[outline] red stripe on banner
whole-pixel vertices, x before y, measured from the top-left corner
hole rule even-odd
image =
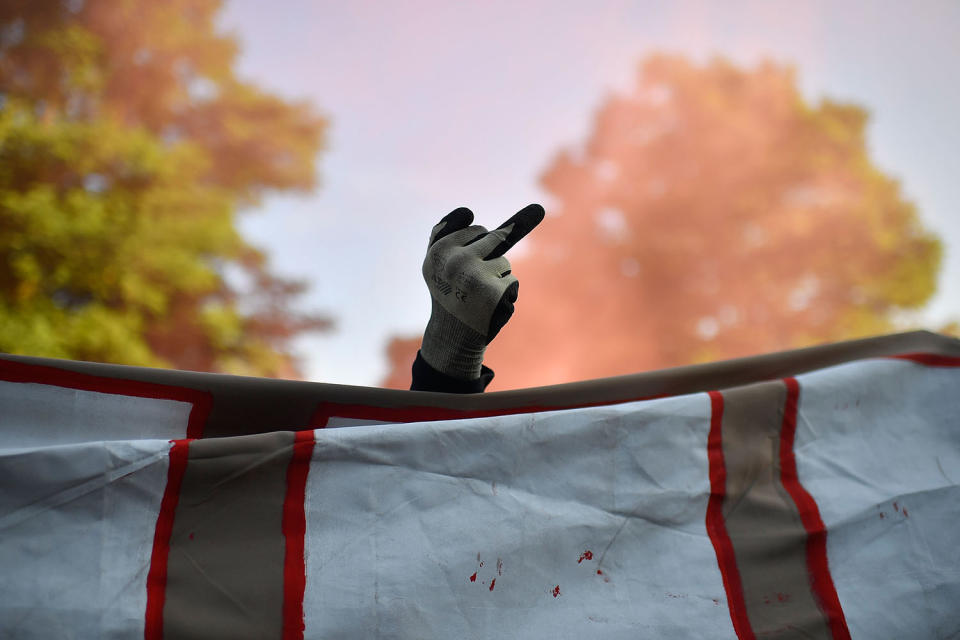
[[[195,389],[126,379],[95,376],[47,366],[30,364],[0,359],[0,380],[17,383],[37,384],[110,394],[147,398],[178,401],[192,404],[185,435],[188,440],[202,437],[204,427],[212,406],[212,397],[210,393]]]
[[[709,395],[711,402],[711,422],[707,446],[711,491],[706,516],[706,526],[708,534],[714,547],[726,594],[731,618],[735,632],[740,640],[754,640],[755,636],[748,617],[741,580],[732,543],[726,528],[723,512],[726,490],[726,473],[722,442],[722,423],[724,404],[723,395],[718,391],[710,391]]]
[[[147,578],[147,599],[145,619],[145,640],[161,640],[163,636],[163,610],[165,602],[169,551],[173,525],[183,479],[187,466],[190,440],[173,440],[169,454],[169,465],[167,482],[158,515],[149,572]]]
[[[440,407],[418,406],[394,407],[382,407],[367,405],[330,402],[321,402],[311,417],[310,426],[316,428],[326,428],[331,418],[337,417],[342,418],[371,420],[383,422],[400,423],[452,420],[532,413],[604,406],[669,397],[669,393],[652,395],[590,403],[552,406],[543,406],[539,405],[478,410],[465,410]]]
[[[911,361],[918,364],[935,367],[960,367],[960,357],[941,355],[929,353],[905,353],[891,356],[891,358]]]
[[[326,401],[319,403],[311,418],[309,425],[314,428],[325,428],[332,417],[402,423],[407,422],[436,421],[520,414],[610,405],[669,397],[674,394],[656,394],[589,403],[549,406],[541,406],[507,407],[495,409],[474,410],[424,406],[382,407],[368,405],[330,402]],[[952,367],[960,366],[960,357],[940,355],[931,353],[907,353],[886,357],[907,360],[929,366]]]
[[[285,541],[283,615],[283,640],[302,640],[304,636],[303,600],[306,581],[304,543],[306,524],[304,504],[307,478],[315,440],[313,430],[296,432],[292,455],[287,471],[287,486],[282,518],[282,531]]]
[[[787,392],[780,443],[781,483],[794,501],[807,534],[806,553],[808,571],[812,589],[819,607],[827,619],[833,636],[837,640],[850,640],[850,635],[842,608],[830,573],[826,548],[827,532],[814,499],[800,483],[797,471],[794,450],[799,394],[799,384],[795,378],[784,378]]]

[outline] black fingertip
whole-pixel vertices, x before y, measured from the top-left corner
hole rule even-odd
[[[539,224],[545,218],[545,209],[540,205],[535,203],[526,206],[511,217],[498,228],[504,228],[512,224],[515,225],[510,237],[516,235],[518,239],[523,237]]]
[[[511,284],[505,292],[505,295],[507,295],[510,302],[515,303],[518,299],[519,281],[515,281],[515,282]]]
[[[513,282],[506,290],[502,296],[492,316],[488,332],[487,345],[493,340],[514,313],[514,304],[518,298],[519,282]]]
[[[524,217],[529,221],[530,227],[528,228],[532,229],[538,225],[545,218],[545,210],[542,205],[536,203],[532,203],[523,208],[519,213],[524,214]]]
[[[517,214],[519,221],[518,227],[520,227],[518,240],[525,236],[542,222],[545,216],[545,210],[540,204],[530,204]]]
[[[469,225],[473,220],[474,215],[472,211],[466,207],[459,207],[448,213],[444,218],[444,220],[453,219],[458,219],[464,216],[467,220],[466,224]]]
[[[470,226],[474,219],[474,214],[469,208],[463,207],[459,207],[449,213],[441,219],[437,226],[444,224],[438,233],[432,238],[432,243],[454,232]]]
[[[503,255],[518,242],[534,229],[545,218],[545,212],[542,206],[538,204],[530,204],[519,211],[502,224],[498,229],[512,227],[504,242],[497,246],[498,247],[484,258],[488,260],[496,258]]]

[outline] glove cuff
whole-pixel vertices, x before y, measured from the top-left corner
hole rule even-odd
[[[437,301],[433,299],[431,317],[426,327],[420,351],[422,357],[433,369],[448,376],[462,380],[474,380],[479,379],[487,341],[485,337],[459,320],[443,308]]]
[[[422,391],[465,394],[482,393],[494,377],[494,372],[486,366],[482,366],[480,377],[475,380],[463,380],[451,377],[434,370],[423,358],[419,351],[411,369],[412,377],[412,383],[410,389],[414,391]]]

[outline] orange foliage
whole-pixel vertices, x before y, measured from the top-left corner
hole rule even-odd
[[[0,3],[0,351],[151,366],[165,366],[252,375],[298,375],[291,341],[304,333],[329,329],[332,320],[322,315],[298,312],[294,304],[305,290],[305,283],[272,275],[265,254],[242,238],[236,226],[237,212],[256,203],[264,193],[290,190],[309,191],[316,186],[316,157],[323,145],[326,123],[309,104],[289,102],[239,78],[234,71],[238,43],[215,28],[221,0],[8,0]]]
[[[544,223],[526,240],[530,250],[512,264],[522,286],[515,316],[488,350],[486,362],[498,372],[491,389],[515,388],[621,374],[777,350],[889,331],[895,311],[921,306],[933,293],[941,253],[938,238],[922,228],[912,205],[902,199],[897,183],[870,164],[865,141],[866,112],[861,107],[826,101],[809,106],[797,90],[792,69],[768,63],[747,71],[720,60],[699,67],[680,58],[656,56],[643,62],[634,92],[609,98],[598,111],[591,134],[581,149],[560,151],[540,179],[552,197]],[[393,368],[409,371],[416,341],[392,343]]]

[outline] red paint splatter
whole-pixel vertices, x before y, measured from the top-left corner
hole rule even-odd
[[[905,507],[904,506],[902,512],[905,517],[909,517],[907,508]]]
[[[596,571],[597,575],[603,575],[603,571],[599,569]]]
[[[899,512],[899,509],[897,501],[893,502],[893,507],[895,511]]]
[[[503,564],[502,559],[498,558],[497,563],[497,571],[498,575],[502,576],[502,570]]]
[[[469,578],[469,579],[471,582],[475,582],[477,578],[477,572],[474,572]]]
[[[791,595],[778,592],[776,595],[778,601],[781,602],[788,602],[790,598],[790,596]]]
[[[882,511],[879,515],[881,519],[884,519],[885,517],[885,515]]]
[[[194,540],[194,534],[192,531],[188,536],[190,540]]]
[[[556,585],[552,591],[553,598],[556,598],[561,594],[559,585]]]
[[[592,560],[593,558],[593,554],[591,550],[584,550],[586,551],[582,554],[581,554],[578,560],[578,565],[580,562],[581,564],[584,559],[588,560]]]
[[[495,577],[491,582],[489,587],[489,591],[493,591],[495,586],[496,581]]]

